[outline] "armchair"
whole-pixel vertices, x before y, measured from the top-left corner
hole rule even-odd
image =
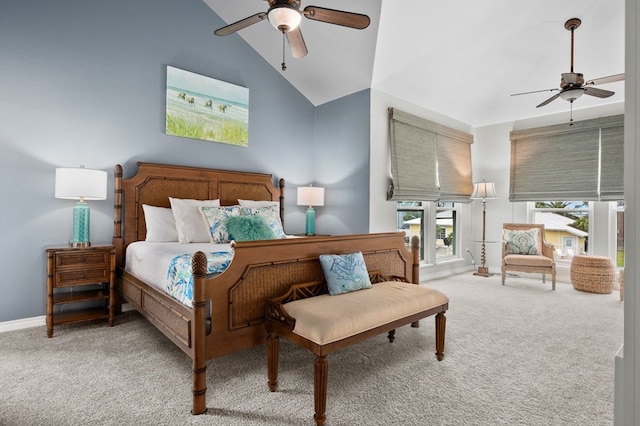
[[[502,284],[505,285],[506,275],[507,271],[514,271],[534,273],[541,273],[543,283],[545,283],[546,274],[550,274],[552,279],[552,290],[555,290],[556,276],[556,264],[554,258],[554,245],[545,241],[544,225],[540,224],[526,224],[504,223],[503,228],[502,253]]]

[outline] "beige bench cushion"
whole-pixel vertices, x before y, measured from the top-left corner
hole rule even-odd
[[[550,258],[542,255],[525,255],[511,254],[504,257],[504,262],[506,265],[521,266],[535,266],[548,267],[552,266],[554,261]]]
[[[375,284],[371,288],[333,296],[327,294],[290,302],[283,305],[287,313],[297,320],[293,332],[307,339],[321,345],[337,341],[429,309],[448,303],[448,298],[439,291],[418,285],[400,282],[384,282]]]

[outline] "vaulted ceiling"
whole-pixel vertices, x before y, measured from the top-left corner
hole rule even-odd
[[[368,88],[388,94],[476,127],[566,111],[569,117],[570,103],[559,98],[540,109],[535,106],[556,93],[551,91],[511,97],[514,93],[559,88],[560,74],[571,71],[571,34],[563,25],[568,19],[577,17],[583,22],[575,31],[574,71],[590,80],[624,72],[624,0],[538,0],[534,1],[492,0],[481,2],[473,0],[452,0],[439,2],[419,0],[302,0],[301,9],[310,5],[366,14],[371,18],[371,25],[362,31],[303,18],[300,27],[309,52],[305,58],[294,59],[286,49],[287,71],[282,71],[282,35],[265,20],[226,37],[241,37],[316,106]],[[267,0],[202,0],[228,24],[268,9]],[[573,110],[624,101],[624,81],[596,86],[617,93],[606,99],[584,96],[574,101]],[[211,30],[216,43],[225,43],[225,37],[216,37]]]

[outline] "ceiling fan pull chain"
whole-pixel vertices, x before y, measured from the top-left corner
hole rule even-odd
[[[282,71],[284,71],[286,70],[285,57],[285,32],[286,31],[282,30],[282,55],[283,61],[281,65],[282,67]]]
[[[573,124],[573,118],[572,111],[573,101],[571,101],[570,104],[570,126],[574,125]]]

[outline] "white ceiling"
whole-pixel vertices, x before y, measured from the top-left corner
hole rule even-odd
[[[575,32],[574,71],[579,72],[588,80],[624,72],[624,0],[538,0],[534,1],[492,0],[481,2],[474,0],[427,1],[423,0],[302,0],[301,9],[310,5],[367,14],[372,23],[366,30],[357,30],[305,19],[299,24],[310,54],[295,60],[286,52],[287,71],[282,72],[282,35],[265,20],[226,37],[241,37],[316,106],[362,90],[371,88],[476,127],[566,111],[568,117],[570,104],[559,98],[541,109],[535,106],[557,92],[547,92],[518,96],[509,96],[518,92],[558,88],[561,73],[570,71],[570,32],[563,27],[566,19],[578,17],[583,23]],[[226,22],[230,23],[268,9],[268,2],[260,0],[202,0]],[[606,99],[584,96],[574,102],[574,110],[624,101],[624,81],[597,86],[617,93]]]

